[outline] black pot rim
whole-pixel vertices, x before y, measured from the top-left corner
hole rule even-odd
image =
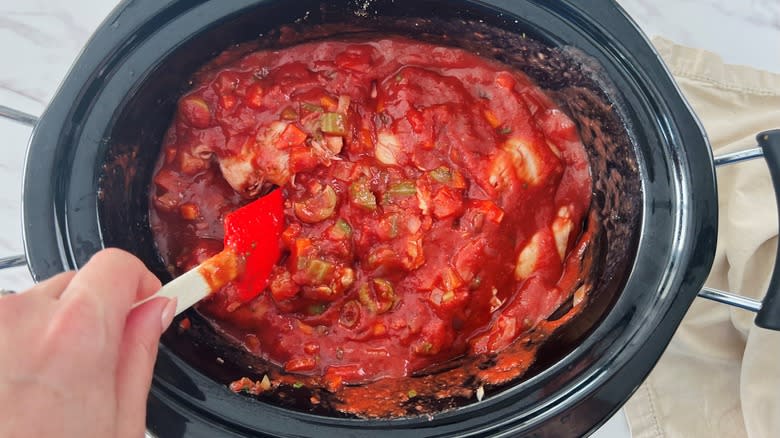
[[[577,377],[556,394],[545,394],[545,401],[531,410],[516,413],[504,398],[497,397],[453,411],[435,415],[432,421],[422,422],[418,419],[375,421],[335,419],[298,413],[264,405],[263,412],[279,424],[275,428],[323,426],[323,436],[335,436],[345,432],[387,436],[440,435],[451,433],[454,415],[471,432],[504,436],[541,429],[552,423],[577,422],[580,434],[595,430],[626,401],[655,364],[709,272],[714,255],[717,224],[717,199],[712,157],[707,140],[701,126],[654,49],[626,14],[611,0],[597,0],[585,7],[562,1],[563,17],[602,39],[602,48],[618,67],[642,66],[632,71],[636,83],[644,89],[665,144],[657,145],[666,152],[674,178],[670,199],[652,199],[655,180],[647,175],[649,163],[640,161],[646,193],[641,238],[635,264],[649,263],[653,267],[633,270],[625,288],[653,287],[661,292],[653,314],[638,315],[629,303],[618,304],[597,330],[562,362],[586,355],[601,341],[616,346],[587,369],[573,374]],[[23,200],[25,250],[33,279],[39,281],[67,269],[77,268],[102,246],[95,189],[98,184],[100,155],[109,140],[102,137],[107,122],[115,108],[100,106],[108,101],[121,102],[123,93],[131,93],[137,78],[126,77],[127,53],[151,42],[169,51],[180,42],[161,42],[158,30],[177,20],[192,20],[200,26],[170,34],[185,39],[217,17],[251,6],[257,1],[243,0],[225,4],[202,2],[140,0],[120,4],[94,34],[33,131],[26,159]],[[153,387],[151,407],[159,405],[159,413],[149,412],[149,426],[162,434],[176,429],[165,422],[188,422],[188,431],[200,437],[217,430],[248,433],[250,426],[237,421],[230,426],[193,406],[192,400],[168,381],[156,377]],[[561,369],[549,369],[511,391],[529,391],[534,382],[565,375]],[[74,145],[93,143],[91,160],[75,160]],[[226,391],[209,395],[230,406],[238,398]],[[74,172],[92,177],[83,187],[74,187],[70,180]],[[496,0],[477,3],[512,10],[512,2]],[[654,250],[668,255],[665,260],[651,260]],[[551,8],[540,1],[528,1],[540,9]],[[176,360],[164,347],[161,354]],[[654,235],[659,228],[665,230],[662,236]],[[119,86],[119,80],[129,81],[129,85]],[[194,17],[209,13],[198,22]]]

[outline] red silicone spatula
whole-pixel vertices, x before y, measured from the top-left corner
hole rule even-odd
[[[240,302],[246,302],[257,296],[265,287],[272,268],[280,256],[279,240],[283,226],[283,200],[280,189],[276,190],[228,214],[224,222],[225,233],[223,250],[191,270],[169,282],[152,296],[136,304],[137,305],[157,297],[177,298],[177,315],[197,302],[220,289],[233,280],[236,293],[231,299]]]

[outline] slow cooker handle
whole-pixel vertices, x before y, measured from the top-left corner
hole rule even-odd
[[[756,312],[755,324],[763,328],[780,331],[780,245],[778,245],[773,272],[765,298],[761,301],[710,288],[704,288],[700,291],[699,296],[748,310]],[[778,207],[778,217],[780,217],[780,129],[776,129],[759,133],[756,137],[759,147],[714,158],[716,166],[728,165],[763,156],[767,163],[772,180]]]
[[[39,119],[35,116],[12,108],[2,105],[0,105],[0,117],[1,117],[26,125],[30,127],[35,127]]]
[[[34,128],[38,121],[38,117],[0,104],[0,117],[8,119],[12,121],[26,125]],[[15,256],[4,257],[0,258],[0,270],[17,267],[24,266],[28,263],[27,262],[25,255],[13,255]]]
[[[761,308],[756,317],[755,322],[759,327],[776,330],[780,330],[780,245],[778,245],[776,256],[775,265],[768,289]],[[780,129],[758,133],[757,140],[764,153],[764,156],[769,168],[773,183],[776,199],[779,219],[780,217]]]

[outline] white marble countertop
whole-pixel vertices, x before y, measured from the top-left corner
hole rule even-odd
[[[15,0],[0,0],[0,56],[5,60],[0,71],[0,103],[34,114],[41,113],[89,36],[117,2],[110,0],[29,0],[22,2]],[[618,0],[649,36],[660,35],[684,45],[706,49],[718,54],[728,63],[740,64],[780,73],[780,0]],[[0,227],[0,257],[22,253],[20,208],[22,169],[29,128],[0,119],[0,136],[4,144],[0,160]],[[0,288],[21,290],[33,283],[24,267],[0,272]],[[624,417],[620,413],[596,435],[601,438],[630,436]]]

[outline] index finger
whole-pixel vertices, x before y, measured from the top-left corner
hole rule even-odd
[[[84,267],[76,273],[62,294],[60,299],[64,307],[86,304],[89,314],[84,316],[101,320],[106,332],[107,342],[111,345],[118,345],[129,312],[135,302],[152,294],[160,288],[160,282],[137,257],[119,249],[109,248],[96,253]]]

